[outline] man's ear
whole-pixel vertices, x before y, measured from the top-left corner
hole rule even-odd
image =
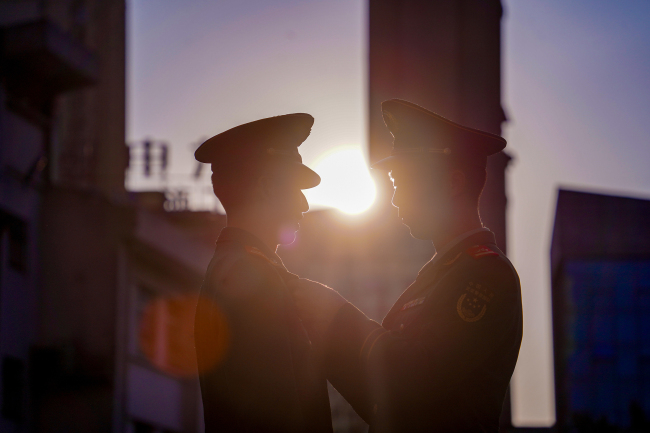
[[[271,183],[269,177],[263,174],[257,178],[257,180],[255,183],[255,196],[263,200],[267,198],[271,195]]]
[[[458,169],[453,169],[450,174],[451,192],[451,197],[456,197],[461,195],[465,193],[467,185],[467,178],[464,172]]]
[[[265,200],[271,198],[273,195],[273,186],[272,179],[266,173],[261,175],[257,178],[256,187],[256,194],[260,199]]]

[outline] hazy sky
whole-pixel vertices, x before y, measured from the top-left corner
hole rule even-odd
[[[504,1],[503,104],[510,119],[503,129],[509,143],[508,150],[515,158],[509,172],[509,253],[521,276],[525,314],[525,335],[514,383],[514,417],[519,424],[543,424],[553,420],[548,258],[557,187],[650,197],[650,32],[650,3],[646,0],[607,1],[591,0],[554,0],[536,1]],[[243,122],[283,113],[308,111],[317,119],[310,138],[300,149],[307,165],[317,163],[320,155],[336,146],[364,146],[365,137],[366,2],[358,0],[294,1],[210,0],[131,0],[129,4],[128,113],[128,140],[132,142],[148,137],[165,140],[172,145],[171,183],[188,185],[194,165],[192,154],[199,140]]]
[[[509,252],[520,275],[524,294],[524,336],[513,393],[516,395],[514,413],[528,420],[542,420],[551,414],[551,373],[550,280],[549,253],[557,190],[560,187],[643,197],[650,197],[650,41],[650,2],[641,0],[620,2],[608,1],[513,1],[505,2],[504,39],[504,106],[510,119],[504,129],[511,153],[515,158],[508,177],[509,199]],[[536,404],[538,396],[543,404]]]
[[[138,0],[129,2],[128,141],[140,140],[148,136],[169,141],[173,146],[172,171],[177,181],[186,182],[194,162],[193,153],[199,141],[236,125],[265,117],[295,112],[308,112],[316,118],[311,137],[300,149],[306,164],[313,165],[321,153],[334,146],[362,146],[365,140],[365,25],[364,4],[359,1],[342,0],[310,1],[287,0],[277,1],[232,0],[222,1],[198,0]],[[209,184],[209,175],[203,179]]]

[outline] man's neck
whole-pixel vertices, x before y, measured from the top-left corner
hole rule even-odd
[[[467,232],[478,229],[483,227],[480,217],[478,213],[467,216],[469,217],[456,219],[447,229],[435,234],[431,239],[433,244],[437,251],[444,249],[450,242]]]
[[[248,231],[262,241],[271,251],[276,252],[278,246],[277,239],[277,230],[269,229],[261,222],[254,218],[247,217],[244,215],[227,215],[227,220],[226,227],[233,227]]]

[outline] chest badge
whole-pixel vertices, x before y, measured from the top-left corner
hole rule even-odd
[[[401,311],[420,305],[425,302],[426,297],[422,297],[408,302],[403,305],[400,310]]]
[[[481,284],[473,282],[469,282],[465,292],[460,296],[457,303],[457,311],[462,320],[469,322],[475,322],[481,319],[485,315],[488,306],[494,294]]]

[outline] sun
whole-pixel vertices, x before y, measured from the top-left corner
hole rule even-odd
[[[321,184],[313,189],[304,190],[310,205],[336,208],[348,214],[358,214],[370,208],[376,198],[376,187],[369,171],[366,159],[360,147],[352,146],[343,146],[331,150],[321,155],[311,167],[321,176]]]

